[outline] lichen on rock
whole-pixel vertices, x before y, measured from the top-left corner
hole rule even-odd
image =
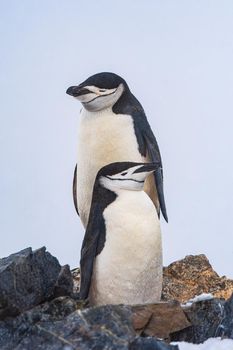
[[[175,299],[182,303],[184,303],[198,295],[205,293],[210,293],[217,298],[222,298],[226,300],[233,294],[233,280],[227,279],[225,276],[221,277],[214,271],[208,259],[203,253],[199,255],[188,255],[183,259],[175,262],[164,268],[163,273],[163,283],[162,300],[166,301]]]

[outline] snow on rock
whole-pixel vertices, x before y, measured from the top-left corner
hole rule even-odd
[[[178,345],[179,349],[180,350],[233,350],[233,340],[231,339],[210,338],[209,338],[208,340],[201,344],[195,344],[184,342],[174,342],[170,344],[172,345]]]
[[[186,307],[188,307],[192,305],[193,303],[198,302],[205,300],[210,300],[214,298],[214,296],[210,293],[203,293],[199,295],[198,295],[191,299],[189,299],[186,303],[182,304],[181,305],[181,306]]]

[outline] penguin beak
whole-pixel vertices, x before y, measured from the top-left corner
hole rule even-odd
[[[134,173],[148,172],[152,172],[158,169],[159,168],[159,164],[157,163],[145,163],[144,165],[134,171]]]
[[[73,86],[69,87],[66,91],[67,94],[72,96],[75,97],[81,96],[87,94],[91,93],[91,91],[87,89],[80,86]]]

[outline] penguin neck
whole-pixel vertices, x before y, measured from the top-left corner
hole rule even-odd
[[[99,206],[101,207],[102,211],[110,204],[114,201],[115,201],[118,195],[118,194],[104,187],[97,183],[95,183],[93,191],[93,197],[92,202],[93,204],[98,203]]]
[[[140,103],[132,93],[128,87],[126,87],[123,93],[116,103],[113,105],[112,110],[114,114],[131,114],[132,110],[132,106],[135,109],[144,111]]]
[[[96,183],[94,187],[93,194],[93,204],[98,203],[98,206],[101,207],[101,210],[104,211],[104,209],[112,203],[118,198],[119,199],[129,196],[135,197],[139,192],[144,192],[139,190],[138,191],[132,190],[128,190],[117,188],[113,190],[112,189],[108,189],[100,184]]]
[[[133,189],[117,188],[113,188],[109,189],[103,186],[99,185],[98,196],[98,198],[102,198],[99,196],[106,197],[106,196],[110,199],[114,200],[118,197],[122,197],[125,196],[133,194],[132,195],[138,194],[138,193],[143,191],[143,186],[142,188],[137,190]]]

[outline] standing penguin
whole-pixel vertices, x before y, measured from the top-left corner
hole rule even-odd
[[[67,89],[67,93],[80,101],[84,107],[81,111],[81,122],[79,127],[78,148],[78,162],[75,168],[73,183],[73,196],[76,209],[85,227],[88,221],[93,187],[96,175],[99,169],[105,165],[113,162],[122,161],[145,162],[157,162],[159,165],[154,174],[148,177],[144,189],[153,201],[159,216],[160,208],[166,221],[168,221],[164,197],[163,186],[163,175],[161,158],[157,142],[141,105],[131,92],[125,80],[113,73],[100,73],[92,76],[78,86],[72,86]]]
[[[159,165],[155,163],[116,162],[103,167],[97,174],[94,186],[90,213],[87,227],[81,250],[81,259],[80,263],[81,275],[80,299],[89,299],[91,305],[152,303],[160,300],[162,285],[162,252],[160,223],[153,203],[149,197],[143,190],[144,183],[147,176],[158,169]]]

